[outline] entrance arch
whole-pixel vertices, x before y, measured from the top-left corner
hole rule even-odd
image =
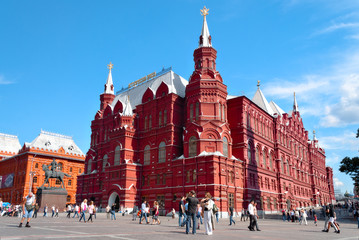
[[[119,196],[117,192],[113,192],[110,196],[108,200],[108,205],[111,207],[114,203],[115,205],[115,209],[118,210],[119,210],[120,205],[119,204],[119,200],[120,202]]]
[[[287,205],[287,209],[290,210],[291,208],[291,203],[290,199],[287,199],[286,203]]]

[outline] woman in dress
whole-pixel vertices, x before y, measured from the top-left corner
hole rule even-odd
[[[205,195],[205,198],[201,200],[202,205],[203,203],[204,211],[204,216],[205,234],[208,235],[212,235],[213,233],[212,228],[212,224],[211,220],[213,217],[213,211],[212,211],[214,203],[212,199],[211,199],[212,197],[210,193],[208,191]],[[194,225],[193,227],[195,227]]]
[[[93,221],[93,216],[95,213],[95,207],[93,203],[93,201],[91,201],[89,206],[88,207],[89,217],[87,221],[89,222],[91,220],[92,223]]]
[[[160,224],[160,221],[158,217],[159,215],[159,205],[157,201],[155,201],[154,203],[153,210],[154,208],[153,213],[152,224]]]

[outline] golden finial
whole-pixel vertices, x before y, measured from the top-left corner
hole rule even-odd
[[[315,131],[314,129],[313,132],[314,136],[316,132]]]
[[[260,85],[260,80],[258,80],[257,82],[257,86],[259,89]]]
[[[208,16],[208,13],[209,9],[207,9],[204,5],[204,8],[199,11],[201,11],[201,15],[205,17],[207,14]]]
[[[113,67],[113,64],[110,62],[107,66],[110,71]]]

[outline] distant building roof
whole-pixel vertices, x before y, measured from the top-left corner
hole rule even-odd
[[[258,87],[257,91],[254,96],[252,100],[252,101],[269,114],[273,116],[274,112],[272,108],[266,99],[259,87],[259,84]]]
[[[0,133],[0,151],[10,153],[17,154],[20,149],[21,149],[21,145],[19,141],[17,136],[8,134]]]
[[[73,154],[77,154],[84,155],[84,154],[81,150],[75,143],[71,136],[68,136],[41,130],[39,136],[34,139],[31,143],[25,143],[26,148],[27,147],[32,147],[47,150],[57,151],[58,150],[62,147],[66,153]]]

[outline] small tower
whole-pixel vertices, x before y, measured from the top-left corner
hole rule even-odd
[[[298,104],[297,104],[295,92],[294,91],[294,96],[293,111],[294,113],[298,113],[299,111]]]
[[[113,65],[110,61],[110,64],[107,65],[109,70],[107,81],[104,87],[104,93],[100,95],[100,102],[101,100],[100,110],[102,111],[106,108],[108,104],[111,104],[115,97],[114,93],[114,89],[112,77],[112,73],[111,71],[113,67]]]

